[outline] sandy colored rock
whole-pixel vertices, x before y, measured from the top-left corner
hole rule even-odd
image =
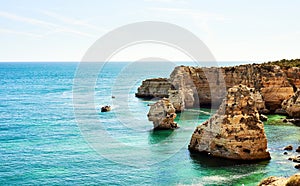
[[[169,97],[169,99],[172,104],[174,107],[176,111],[176,112],[180,112],[184,110],[185,108],[185,104],[183,92],[176,90],[170,90],[168,91]]]
[[[172,85],[170,83],[167,78],[155,78],[151,79],[148,79],[143,81],[141,86],[138,89],[136,94],[136,97],[145,98],[153,98],[157,97],[159,98],[168,97],[168,92],[171,88],[172,90]]]
[[[273,176],[266,178],[261,181],[258,185],[259,186],[285,186],[288,179],[286,178],[280,177],[276,177]]]
[[[254,100],[251,92],[249,88],[243,85],[233,87],[228,90],[227,97],[223,101],[217,113],[214,115],[207,121],[197,127],[192,136],[189,146],[189,150],[204,153],[210,153],[211,156],[240,160],[257,160],[270,159],[270,155],[267,149],[267,140],[264,129],[264,124],[260,120],[258,110],[256,109]]]
[[[174,120],[176,117],[175,109],[172,104],[168,99],[164,98],[154,103],[156,104],[151,105],[150,109],[148,113],[148,120],[153,122],[154,128],[155,129],[174,129],[178,127],[176,122],[174,122]]]
[[[226,95],[227,89],[239,84],[243,84],[251,88],[254,88],[257,95],[253,95],[257,102],[257,107],[260,112],[266,114],[269,110],[272,114],[277,109],[281,109],[281,103],[285,100],[290,98],[294,93],[295,88],[300,85],[300,80],[296,78],[300,75],[300,70],[296,67],[283,69],[279,66],[270,64],[250,64],[231,67],[201,67],[181,66],[175,67],[168,80],[162,80],[168,83],[157,85],[157,80],[147,80],[151,82],[143,82],[142,86],[138,89],[137,97],[168,97],[164,94],[168,94],[168,90],[172,89],[177,90],[177,93],[184,104],[180,109],[189,108],[208,107],[212,106],[217,108],[219,106]],[[293,74],[292,68],[297,70],[297,72]]]
[[[292,97],[284,101],[283,100],[282,107],[287,113],[290,117],[296,118],[300,118],[300,90],[298,90]]]
[[[260,182],[258,186],[299,186],[300,184],[300,174],[298,173],[294,175],[293,175],[288,178],[280,177],[276,177],[272,176],[264,179]]]
[[[299,186],[300,184],[300,174],[296,174],[292,176],[287,180],[286,186]]]

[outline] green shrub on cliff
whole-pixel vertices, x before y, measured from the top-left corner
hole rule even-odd
[[[289,60],[283,59],[282,60],[270,62],[264,63],[266,64],[277,65],[281,67],[300,67],[300,59],[293,59]]]

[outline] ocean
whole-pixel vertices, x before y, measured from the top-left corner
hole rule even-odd
[[[261,179],[270,176],[290,176],[298,171],[294,168],[294,163],[287,160],[290,155],[283,155],[283,147],[290,144],[294,146],[300,145],[300,127],[278,121],[282,116],[275,115],[269,116],[269,121],[264,123],[268,141],[268,146],[272,160],[250,164],[243,164],[226,160],[209,158],[201,155],[190,153],[187,147],[193,131],[197,125],[208,119],[214,111],[203,108],[199,110],[190,109],[179,115],[176,120],[180,125],[179,129],[172,131],[153,131],[151,122],[147,121],[148,104],[152,103],[156,100],[145,100],[136,98],[134,94],[141,83],[145,78],[162,77],[168,77],[176,65],[170,63],[163,65],[159,63],[128,63],[112,62],[104,64],[98,74],[93,87],[93,105],[85,104],[85,89],[76,89],[76,96],[73,90],[76,82],[75,78],[81,82],[93,82],[94,64],[90,63],[83,73],[78,74],[78,63],[59,63],[0,63],[0,185],[169,185],[257,185]],[[101,113],[100,108],[105,105],[112,105],[112,112]],[[73,99],[80,97],[75,104]]]

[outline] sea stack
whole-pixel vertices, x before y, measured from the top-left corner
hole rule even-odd
[[[270,159],[270,155],[267,149],[267,140],[264,129],[264,124],[260,120],[260,116],[255,104],[255,100],[253,97],[253,90],[243,85],[238,85],[229,89],[227,95],[216,114],[214,115],[207,121],[197,127],[193,134],[189,146],[189,150],[209,154],[216,157],[239,160],[263,160]]]
[[[174,120],[176,117],[175,109],[172,104],[167,98],[163,98],[155,103],[156,104],[151,105],[149,112],[147,116],[149,121],[153,121],[154,129],[174,129],[178,127],[176,122],[174,122]]]

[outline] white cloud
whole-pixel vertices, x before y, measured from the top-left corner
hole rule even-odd
[[[226,20],[225,16],[219,14],[206,12],[199,12],[192,9],[176,8],[168,8],[156,7],[152,7],[148,9],[154,11],[156,11],[161,12],[159,13],[164,14],[168,13],[174,15],[174,17],[181,17],[185,16],[186,18],[191,19],[193,20],[195,25],[200,28],[200,30],[206,32],[208,38],[212,38],[213,33],[212,32],[208,24],[213,21],[223,22],[227,21]]]
[[[90,37],[94,38],[97,37],[93,35],[79,30],[63,26],[49,22],[48,22],[41,20],[35,19],[17,15],[14,14],[1,11],[0,12],[0,17],[1,17],[16,21],[33,25],[40,27],[45,27],[49,30],[47,32],[38,34],[29,33],[17,31],[15,31],[7,29],[2,29],[2,32],[6,31],[8,34],[9,30],[11,34],[19,34],[23,33],[23,35],[38,37],[42,37],[46,36],[50,34],[62,32],[70,33],[86,37]]]
[[[14,34],[26,36],[35,37],[39,37],[42,35],[26,32],[22,32],[8,29],[0,28],[0,32],[3,33]]]
[[[29,18],[22,16],[20,16],[6,12],[0,11],[0,17],[2,17],[10,19],[16,21],[27,23],[34,25],[49,27],[55,27],[58,25],[51,23],[50,23],[43,21],[35,19]]]
[[[202,12],[198,12],[192,9],[176,8],[167,8],[157,7],[153,7],[148,9],[162,12],[167,12],[177,14],[186,15],[199,18],[206,20],[224,21],[226,20],[224,16],[219,14],[214,13]]]
[[[49,11],[45,10],[41,11],[40,12],[45,15],[56,19],[67,24],[78,26],[80,26],[91,29],[103,32],[107,32],[107,30],[100,28],[88,23],[81,20],[76,19],[67,17],[56,13],[54,12]]]
[[[187,3],[187,0],[144,0],[147,2],[151,2],[166,3]]]

